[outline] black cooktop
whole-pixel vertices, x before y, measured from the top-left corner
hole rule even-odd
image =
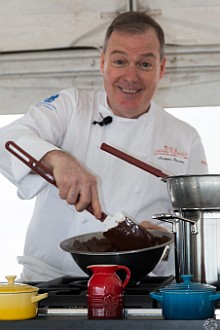
[[[87,287],[88,277],[82,278],[73,278],[68,276],[64,276],[50,281],[37,283],[30,283],[40,288],[39,293],[49,292],[48,298],[44,299],[39,302],[39,307],[57,307],[61,308],[64,307],[72,308],[77,307],[87,307]],[[164,277],[151,277],[147,276],[139,281],[130,281],[126,287],[124,291],[124,307],[139,308],[158,308],[159,303],[152,299],[148,294],[152,291],[157,291],[160,287],[168,285],[176,280],[175,279],[174,276]]]

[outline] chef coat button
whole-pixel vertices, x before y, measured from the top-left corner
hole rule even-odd
[[[88,220],[85,218],[81,220],[82,223],[86,223]]]

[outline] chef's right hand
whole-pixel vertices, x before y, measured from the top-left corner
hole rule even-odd
[[[96,178],[84,168],[83,169],[82,165],[69,154],[65,152],[57,150],[53,150],[44,155],[41,161],[44,165],[52,171],[57,186],[59,190],[59,194],[62,199],[66,200],[67,203],[75,206],[76,210],[80,212],[86,209],[87,205],[91,205],[94,214],[97,219],[101,219],[101,206],[99,200],[98,194],[97,183]]]

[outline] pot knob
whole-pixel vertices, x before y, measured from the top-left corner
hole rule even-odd
[[[15,275],[8,275],[4,277],[7,279],[9,285],[13,285],[17,276]]]

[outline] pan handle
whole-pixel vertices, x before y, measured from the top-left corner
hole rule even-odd
[[[42,177],[51,184],[57,187],[55,179],[54,179],[52,171],[24,150],[14,142],[12,141],[7,141],[5,145],[5,148],[30,168],[36,173]],[[106,219],[107,215],[103,211],[99,220],[103,222]],[[94,215],[94,213],[91,205],[88,205],[86,209],[89,212],[93,215]]]
[[[176,223],[176,220],[179,220],[190,223],[191,227],[191,233],[194,234],[198,234],[198,230],[197,227],[196,222],[190,219],[185,218],[174,214],[164,213],[166,214],[156,214],[151,217],[154,219],[156,219],[174,224]]]
[[[179,282],[180,282],[180,259],[179,255],[180,253],[178,245],[178,238],[176,228],[176,224],[180,221],[178,220],[190,223],[191,234],[195,235],[196,234],[198,233],[196,222],[190,219],[189,219],[175,215],[177,214],[172,214],[166,213],[164,214],[156,214],[151,217],[154,219],[156,219],[167,222],[172,224],[172,230],[174,237],[174,248],[175,268],[175,273],[176,281]]]

